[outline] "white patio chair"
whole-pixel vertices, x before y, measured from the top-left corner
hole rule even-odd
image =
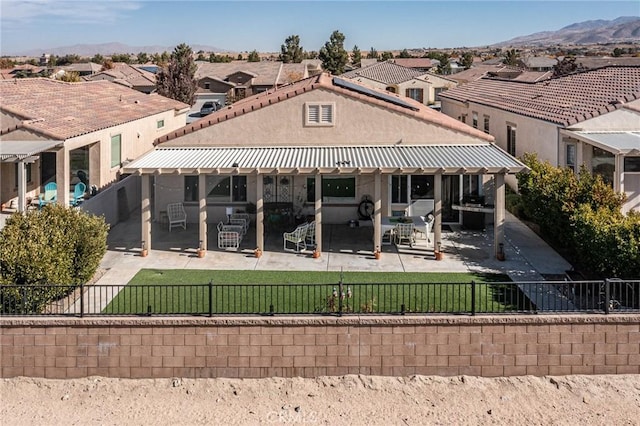
[[[173,227],[182,226],[186,231],[186,213],[184,207],[182,203],[172,203],[167,205],[167,214],[169,225],[169,231],[171,231]]]
[[[241,241],[241,237],[240,233],[233,231],[219,231],[218,234],[218,245],[219,249],[224,249],[231,248],[238,249]]]
[[[297,227],[294,231],[290,232],[286,232],[283,234],[284,246],[284,251],[290,251],[298,253],[303,250],[306,250],[307,246],[306,243],[306,239],[308,224],[304,224]],[[288,247],[288,243],[293,244],[295,248]]]
[[[413,223],[398,223],[395,228],[395,241],[396,245],[400,244],[404,241],[408,242],[409,246],[412,247],[415,242],[414,225]]]

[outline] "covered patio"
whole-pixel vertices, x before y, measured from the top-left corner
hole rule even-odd
[[[209,209],[206,176],[247,176],[247,195],[252,194],[256,208],[253,232],[256,244],[250,249],[259,248],[264,252],[272,250],[265,227],[265,198],[263,178],[271,175],[307,178],[307,182],[314,184],[312,217],[316,224],[315,234],[316,250],[322,253],[326,242],[325,225],[336,225],[335,220],[330,222],[322,220],[326,205],[331,205],[323,191],[323,178],[335,176],[352,176],[359,181],[360,195],[370,192],[372,204],[370,237],[359,239],[359,250],[371,254],[381,246],[383,217],[392,215],[391,205],[382,195],[391,176],[414,175],[431,175],[434,182],[433,214],[435,218],[430,257],[434,258],[433,249],[443,246],[442,228],[442,176],[455,175],[475,175],[492,180],[494,205],[493,214],[493,253],[496,258],[504,244],[504,216],[505,175],[527,170],[524,165],[493,144],[471,145],[401,145],[401,141],[394,146],[312,147],[307,146],[232,148],[208,147],[178,147],[158,148],[126,166],[124,172],[142,176],[141,239],[147,249],[154,248],[157,240],[152,233],[152,217],[158,217],[159,207],[152,205],[152,177],[183,175],[197,177],[197,210],[194,202],[191,211],[197,213],[198,235],[192,244],[206,251],[212,241],[212,221],[208,220]],[[182,202],[185,194],[179,189],[171,202]],[[160,195],[154,184],[153,198],[157,199]]]

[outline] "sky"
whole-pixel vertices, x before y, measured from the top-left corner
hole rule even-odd
[[[640,15],[640,0],[620,1],[584,0],[564,1],[362,1],[217,1],[211,0],[189,1],[126,1],[104,0],[87,1],[37,0],[28,1],[0,0],[0,55],[11,55],[30,50],[76,45],[118,42],[133,46],[157,45],[171,47],[183,42],[192,45],[206,45],[233,52],[278,52],[288,35],[299,35],[301,47],[308,51],[318,50],[328,41],[332,32],[337,29],[345,35],[345,46],[349,51],[355,44],[364,52],[373,47],[379,51],[409,48],[481,47],[541,31],[554,31],[576,22]]]

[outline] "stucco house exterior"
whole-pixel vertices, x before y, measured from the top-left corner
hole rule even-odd
[[[566,166],[576,170],[583,165],[594,173],[601,174],[606,181],[610,182],[616,191],[626,193],[629,199],[622,210],[640,210],[639,194],[640,175],[637,171],[640,143],[637,136],[640,125],[639,116],[637,112],[640,101],[640,67],[611,66],[537,82],[528,82],[509,80],[483,79],[463,85],[442,94],[442,112],[489,134],[494,136],[497,144],[516,158],[528,152],[536,152],[540,159],[548,161],[555,166]],[[597,132],[606,132],[617,137],[594,136]]]
[[[341,78],[349,79],[357,83],[409,97],[425,105],[436,105],[439,101],[439,94],[443,91],[457,86],[458,83],[454,80],[440,75],[400,65],[391,61],[379,62],[342,74]]]
[[[142,241],[151,242],[152,222],[169,203],[183,203],[187,213],[187,222],[198,224],[200,245],[206,250],[208,232],[216,232],[213,224],[226,219],[229,209],[247,210],[247,205],[255,205],[256,240],[258,247],[264,250],[264,232],[269,212],[274,209],[310,216],[316,221],[316,241],[321,249],[323,223],[345,223],[358,218],[363,201],[371,200],[370,222],[375,230],[371,249],[381,241],[381,217],[399,214],[435,214],[434,243],[439,244],[442,221],[459,221],[459,214],[451,208],[467,194],[476,194],[485,188],[496,207],[494,213],[496,247],[502,240],[504,216],[504,176],[527,168],[493,144],[493,137],[439,113],[418,102],[324,73],[246,98],[158,139],[156,149],[124,167],[124,172],[142,176]],[[430,210],[418,212],[418,206]]]
[[[0,184],[2,205],[17,204],[16,209],[21,211],[27,208],[27,198],[37,199],[46,183],[57,182],[57,203],[69,205],[73,185],[82,179],[88,188],[102,189],[120,178],[124,164],[153,149],[153,142],[157,137],[184,126],[189,105],[154,94],[148,95],[108,81],[69,83],[43,78],[0,81]]]

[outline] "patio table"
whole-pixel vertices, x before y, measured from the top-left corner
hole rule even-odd
[[[426,235],[427,233],[427,223],[419,216],[395,216],[391,217],[387,216],[381,217],[381,238],[380,245],[382,245],[382,239],[384,235],[387,231],[391,231],[395,228],[398,223],[413,223],[414,228],[422,232]],[[401,222],[405,220],[408,222]]]

